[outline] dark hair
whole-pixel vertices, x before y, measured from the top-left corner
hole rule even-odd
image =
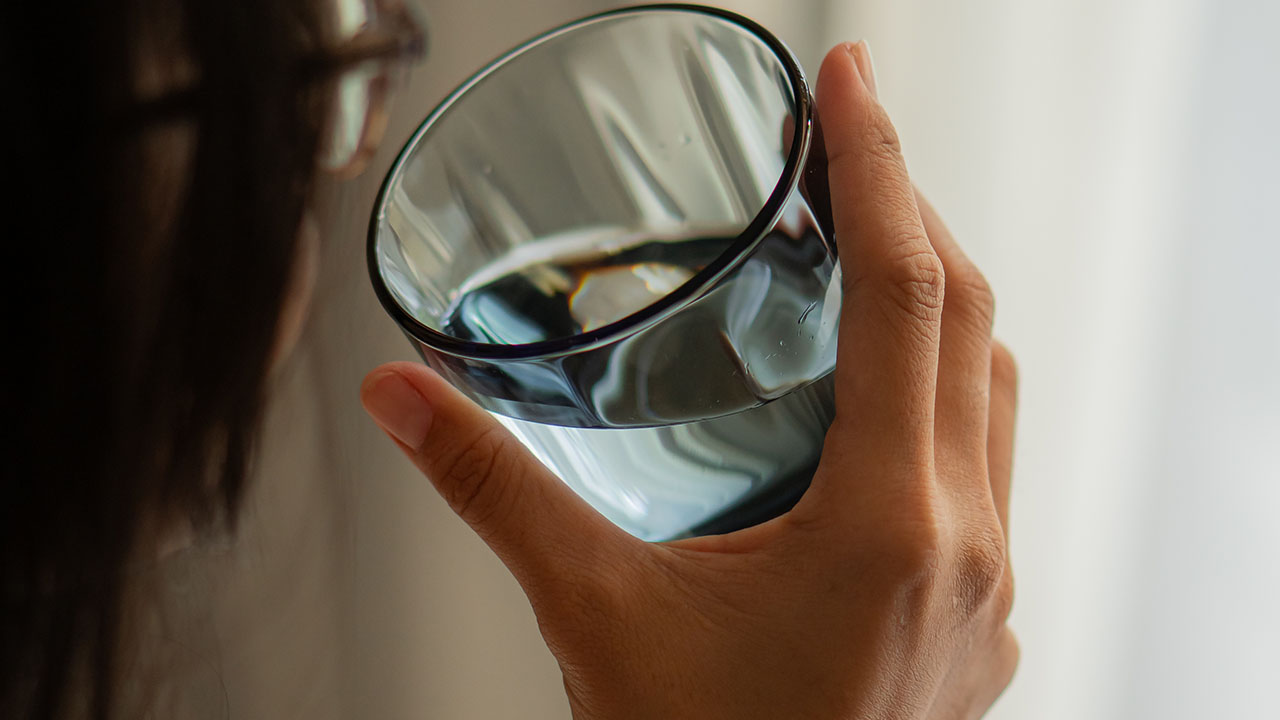
[[[203,528],[233,521],[262,408],[267,371],[316,154],[320,100],[318,84],[306,81],[306,59],[317,47],[318,18],[307,0],[228,2],[137,0],[109,3],[19,3],[7,8],[0,36],[8,121],[4,170],[11,180],[8,221],[27,218],[27,227],[9,233],[8,304],[3,485],[0,496],[0,717],[112,716],[130,559],[168,523],[188,520]]]

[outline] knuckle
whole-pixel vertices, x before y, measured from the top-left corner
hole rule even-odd
[[[868,144],[878,160],[897,164],[903,164],[903,156],[900,135],[884,110],[878,106],[874,106],[868,109],[870,114],[865,125],[869,135]]]
[[[494,429],[487,429],[472,437],[448,455],[442,466],[439,484],[447,502],[461,518],[472,524],[487,522],[504,505],[506,489],[520,485],[512,478],[499,478],[516,470],[510,459],[511,454],[507,445],[512,439]]]
[[[955,560],[956,583],[958,589],[957,598],[962,611],[969,615],[975,615],[998,595],[1007,562],[1003,537],[997,532],[984,534],[962,541]]]
[[[941,261],[932,250],[919,250],[891,263],[884,290],[895,308],[920,321],[935,323],[940,319],[943,304],[945,284],[945,273]]]

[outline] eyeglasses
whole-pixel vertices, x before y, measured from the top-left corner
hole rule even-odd
[[[385,131],[388,114],[390,90],[402,81],[409,65],[426,53],[425,25],[416,6],[405,0],[330,0],[321,17],[319,49],[301,61],[299,69],[301,82],[323,82],[331,84],[317,151],[318,168],[343,178],[358,175],[377,147]],[[199,107],[201,88],[197,85],[147,99],[129,108],[118,121],[119,127],[135,129],[190,116]]]
[[[336,0],[332,6],[335,35],[340,39],[331,49],[323,53],[317,71],[333,77],[334,89],[327,115],[328,121],[322,131],[317,160],[320,168],[344,178],[358,175],[381,141],[387,125],[390,90],[402,81],[410,60],[420,58],[425,52],[424,24],[415,12],[416,8],[400,0]]]

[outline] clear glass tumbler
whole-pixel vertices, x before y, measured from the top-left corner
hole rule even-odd
[[[423,122],[387,175],[370,222],[368,258],[372,282],[384,307],[415,345],[426,363],[495,415],[543,461],[599,511],[636,536],[652,541],[733,530],[771,518],[789,508],[807,488],[833,415],[831,377],[841,296],[823,152],[808,85],[796,60],[778,39],[749,19],[709,7],[661,5],[630,8],[597,15],[551,31],[507,53],[461,86]]]

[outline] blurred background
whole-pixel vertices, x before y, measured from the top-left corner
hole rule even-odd
[[[1280,525],[1274,520],[1280,501],[1280,237],[1274,215],[1280,205],[1280,44],[1280,4],[1263,0],[742,0],[723,4],[770,27],[794,49],[813,79],[823,52],[837,41],[867,39],[875,55],[881,98],[899,128],[912,175],[989,278],[998,298],[997,332],[1019,359],[1022,384],[1011,537],[1019,591],[1012,622],[1024,649],[1018,677],[989,717],[999,720],[1280,717]],[[386,141],[364,177],[324,188],[317,208],[325,238],[322,278],[306,338],[284,374],[268,425],[258,483],[237,538],[181,552],[165,562],[168,638],[188,680],[178,692],[194,715],[238,718],[568,718],[559,674],[517,584],[362,413],[356,394],[363,373],[382,361],[414,358],[409,345],[377,305],[364,268],[364,231],[377,186],[399,147],[430,109],[474,70],[515,43],[567,20],[621,4],[588,0],[425,2],[432,48],[396,98]]]

